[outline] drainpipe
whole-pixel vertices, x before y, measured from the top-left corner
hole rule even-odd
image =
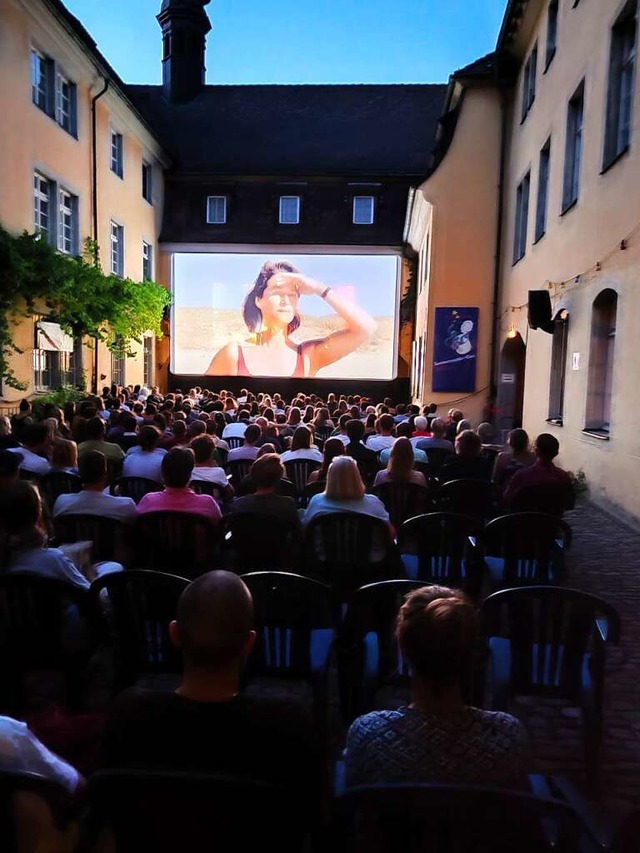
[[[99,233],[98,224],[98,175],[97,152],[97,101],[105,95],[109,87],[109,80],[105,76],[104,81],[104,86],[98,94],[91,99],[92,147],[92,236],[97,246]],[[98,389],[98,348],[99,340],[97,336],[94,339],[94,348],[92,386],[92,392],[97,395]]]

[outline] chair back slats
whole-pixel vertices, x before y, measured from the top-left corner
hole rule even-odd
[[[409,519],[398,530],[398,545],[402,555],[416,555],[418,564],[417,577],[426,583],[462,584],[468,574],[471,543],[470,537],[477,537],[480,528],[477,520],[472,517],[449,512],[437,512],[422,515]]]
[[[82,481],[78,475],[62,471],[51,471],[41,477],[39,483],[41,494],[51,512],[56,500],[61,495],[66,494],[79,493],[82,489]]]
[[[461,479],[449,481],[440,486],[435,497],[438,510],[467,515],[482,520],[486,519],[491,513],[495,497],[495,491],[493,485],[489,482],[477,479]]]
[[[193,480],[189,483],[189,487],[197,494],[203,495],[208,495],[218,502],[222,501],[223,490],[218,484],[209,481],[201,480]]]
[[[227,443],[230,450],[236,449],[244,445],[244,438],[240,436],[232,436],[224,439]]]
[[[482,548],[485,556],[498,557],[504,561],[502,585],[513,586],[518,584],[545,583],[554,583],[562,580],[564,572],[564,554],[570,542],[571,534],[569,526],[557,517],[543,513],[528,512],[505,515],[493,520],[487,524],[481,535]]]
[[[253,462],[253,460],[247,459],[229,461],[227,466],[228,472],[231,476],[234,487],[235,488],[240,485],[240,484],[244,478],[249,476]]]
[[[306,507],[306,494],[305,490],[310,474],[319,468],[322,464],[313,460],[298,459],[285,462],[285,467],[287,474],[287,478],[295,485],[298,506],[302,508]]]
[[[296,563],[298,555],[298,529],[296,525],[265,513],[251,512],[231,512],[224,520],[225,529],[232,535],[225,542],[233,563],[239,571],[278,569],[292,569]]]
[[[134,523],[135,561],[135,568],[155,569],[191,578],[217,567],[219,562],[220,528],[209,519],[194,513],[171,511],[146,512],[138,517]]]
[[[117,493],[119,496],[130,497],[137,505],[144,496],[149,493],[158,492],[163,490],[163,484],[143,477],[134,477],[122,477],[116,482],[112,488],[113,492],[117,487]]]
[[[433,476],[437,477],[442,467],[448,459],[450,459],[453,455],[450,450],[442,448],[425,448],[425,452],[427,456],[430,474]]]
[[[89,514],[74,514],[70,513],[54,517],[54,532],[57,540],[63,543],[72,543],[82,541],[92,541],[92,558],[93,562],[112,560],[123,551],[125,544],[126,528],[123,522],[107,517]]]
[[[388,481],[373,488],[373,492],[384,504],[389,514],[391,522],[397,529],[407,519],[428,511],[429,497],[429,490],[424,486],[410,482],[392,482]]]

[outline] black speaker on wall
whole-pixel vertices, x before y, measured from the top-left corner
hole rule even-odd
[[[548,333],[553,334],[555,326],[552,316],[552,308],[550,295],[547,290],[530,290],[528,294],[528,324],[533,329],[541,329]]]

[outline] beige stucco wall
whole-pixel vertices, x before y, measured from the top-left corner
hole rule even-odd
[[[500,146],[500,104],[498,92],[489,88],[470,88],[465,92],[452,144],[440,166],[418,190],[414,203],[410,235],[411,244],[419,254],[418,291],[415,338],[424,337],[423,390],[418,403],[436,402],[441,414],[463,395],[435,393],[431,390],[435,307],[477,306],[479,310],[478,352],[475,394],[460,402],[459,406],[475,424],[482,420],[488,399],[496,236]]]
[[[531,4],[523,35],[514,47],[520,61],[526,58],[536,36],[540,52],[535,103],[524,123],[520,123],[521,82],[515,91],[509,137],[502,281],[502,335],[512,321],[527,343],[524,413],[524,427],[533,435],[545,430],[556,434],[561,444],[561,463],[571,469],[584,468],[594,498],[615,502],[634,515],[640,515],[640,493],[636,486],[640,469],[640,438],[636,426],[640,389],[636,376],[637,318],[640,313],[640,147],[640,87],[636,81],[632,140],[629,152],[602,175],[611,27],[624,5],[620,0],[600,0],[596,3],[582,3],[574,9],[571,3],[561,3],[557,53],[547,72],[543,74],[546,15],[539,2]],[[592,303],[599,292],[608,287],[618,292],[618,304],[610,440],[605,442],[584,433]],[[552,337],[541,330],[527,330],[527,309],[509,310],[527,302],[528,289],[545,289],[550,281],[554,316],[563,307],[569,311],[569,337],[563,427],[547,424]],[[567,103],[584,77],[586,83],[580,196],[577,205],[561,217]],[[531,194],[526,257],[512,267],[516,187],[531,167]],[[546,235],[534,246],[533,241],[537,191],[539,151],[551,134],[552,146]],[[619,250],[620,242],[636,229],[625,252]],[[580,369],[572,370],[572,354],[579,353]],[[599,261],[602,270],[593,269]]]
[[[4,117],[0,141],[0,223],[11,232],[34,231],[33,196],[33,172],[37,170],[78,197],[79,232],[81,245],[92,233],[91,99],[103,88],[104,79],[82,46],[51,14],[40,0],[0,0],[0,108]],[[157,242],[163,199],[163,179],[161,163],[168,161],[156,141],[112,86],[98,104],[97,118],[99,243],[104,267],[108,272],[110,259],[110,222],[112,218],[125,227],[125,275],[137,281],[142,277],[142,240],[153,245],[156,270],[159,253]],[[31,88],[30,51],[33,46],[53,58],[77,86],[78,116],[78,139],[74,138],[32,103]],[[19,378],[29,382],[28,394],[33,391],[32,376],[33,320],[22,321],[16,332],[16,342],[25,351],[13,359],[12,366]],[[110,127],[124,135],[124,181],[110,171]],[[153,164],[153,206],[142,198],[142,159]],[[126,383],[142,382],[143,363],[141,354],[128,360],[125,375]],[[106,375],[105,384],[111,380],[111,356],[102,344],[99,348],[98,375]],[[93,351],[88,346],[85,357],[87,381],[90,386]],[[6,386],[2,389],[8,402],[23,394]]]

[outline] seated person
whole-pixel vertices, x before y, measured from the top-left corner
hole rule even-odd
[[[258,452],[258,444],[262,435],[260,427],[255,424],[250,424],[246,429],[244,433],[244,442],[242,446],[233,449],[229,451],[228,462],[244,460],[249,460],[253,461],[257,458]]]
[[[500,453],[495,460],[493,479],[494,483],[503,491],[514,474],[522,468],[529,467],[535,463],[535,454],[529,449],[529,438],[526,430],[518,428],[510,431],[508,439],[508,449]]]
[[[53,439],[51,450],[51,472],[66,473],[76,475],[78,474],[78,451],[76,442],[62,438],[57,437]]]
[[[439,479],[441,483],[462,479],[477,479],[489,482],[491,478],[492,466],[492,461],[481,455],[482,446],[480,437],[471,430],[464,430],[456,437],[456,456],[445,462],[440,470]]]
[[[106,490],[108,478],[107,463],[106,457],[100,452],[96,450],[85,451],[81,458],[79,471],[83,487],[82,492],[75,494],[63,494],[56,499],[53,509],[53,517],[68,514],[80,514],[97,515],[125,522],[130,522],[136,517],[136,505],[130,497],[118,497],[110,495]]]
[[[224,500],[229,500],[233,497],[234,491],[228,480],[224,469],[217,464],[215,453],[216,449],[216,443],[211,435],[205,434],[192,439],[189,445],[194,455],[195,465],[191,476],[191,480],[210,482],[219,487],[221,496]]]
[[[17,454],[12,453],[7,450],[2,449],[0,452],[0,490],[10,486],[19,480],[20,458]]]
[[[183,652],[184,672],[181,684],[175,692],[153,691],[133,688],[120,695],[112,705],[103,746],[103,765],[108,768],[206,772],[226,774],[294,787],[309,810],[319,810],[322,786],[321,761],[311,721],[300,707],[282,700],[264,696],[250,696],[240,690],[241,672],[254,644],[253,605],[249,590],[238,576],[222,570],[203,574],[186,588],[179,600],[176,620],[170,624],[171,640]]]
[[[162,458],[161,474],[165,484],[163,492],[155,492],[144,495],[137,506],[138,515],[162,511],[175,511],[191,513],[203,516],[216,524],[221,520],[222,515],[217,502],[209,495],[198,495],[188,487],[194,468],[194,454],[190,448],[173,448]]]
[[[430,432],[427,418],[422,416],[418,416],[414,418],[414,430],[410,437],[411,442],[415,449],[415,447],[418,441],[419,441],[423,438],[427,438],[431,437],[431,432]]]
[[[100,416],[96,416],[87,420],[86,429],[86,433],[87,439],[78,446],[78,455],[80,460],[84,454],[90,451],[99,451],[106,457],[107,461],[112,461],[114,464],[121,463],[124,458],[124,453],[121,447],[117,444],[105,441],[106,429],[104,420]]]
[[[401,437],[396,439],[391,449],[388,463],[386,469],[377,473],[374,482],[374,487],[389,482],[413,483],[426,487],[427,485],[424,475],[413,468],[414,460],[414,452],[409,438]]]
[[[167,451],[158,447],[161,435],[157,427],[150,425],[145,425],[140,430],[138,437],[138,445],[130,448],[127,452],[123,464],[122,477],[139,477],[148,479],[159,483],[163,482],[162,475],[162,463]]]
[[[413,432],[409,421],[405,421],[397,425],[396,430],[396,434],[397,438],[404,437],[409,438],[413,448],[414,462],[424,464],[428,464],[428,458],[425,451],[417,447],[412,437]],[[379,455],[379,461],[382,466],[387,464],[394,445],[381,451]]]
[[[378,457],[376,452],[365,445],[363,441],[365,434],[365,427],[361,420],[357,419],[348,419],[345,426],[348,440],[344,450],[345,454],[356,460],[356,462],[364,463],[368,466],[377,469],[378,465]]]
[[[526,789],[526,776],[533,769],[525,731],[519,720],[508,714],[481,710],[467,705],[463,699],[464,688],[469,684],[482,652],[481,632],[476,611],[462,592],[438,586],[427,586],[407,594],[397,619],[397,636],[400,648],[412,671],[412,703],[397,710],[380,710],[360,717],[350,726],[344,756],[347,786],[386,783],[425,783],[430,782]]]
[[[37,476],[41,476],[49,472],[50,468],[48,457],[50,450],[50,441],[49,432],[46,424],[39,422],[27,424],[21,432],[23,447],[9,448],[9,452],[18,453],[22,458],[20,465],[21,470],[28,472]]]
[[[416,442],[414,446],[425,451],[432,449],[438,449],[447,450],[454,453],[454,446],[452,442],[445,438],[447,427],[445,420],[441,418],[434,418],[431,422],[431,436],[422,438]]]
[[[337,437],[331,437],[325,441],[323,449],[323,462],[320,468],[310,474],[308,481],[309,484],[317,482],[322,482],[326,481],[328,469],[331,463],[336,456],[344,455],[345,451],[345,444]]]
[[[11,422],[7,416],[0,416],[0,450],[6,450],[6,449],[19,447],[20,443],[16,437],[12,435],[11,426]]]
[[[299,518],[293,498],[276,494],[275,489],[278,483],[284,476],[285,470],[280,458],[277,453],[264,453],[251,466],[250,477],[256,489],[255,493],[236,498],[231,505],[231,514],[246,513],[257,513],[274,517],[284,522],[299,526]]]
[[[523,511],[539,511],[561,516],[565,511],[573,509],[575,505],[575,494],[571,479],[568,473],[552,463],[559,453],[559,442],[552,434],[542,434],[537,437],[535,445],[535,464],[522,468],[514,473],[504,493],[504,502],[507,508],[514,512]]]
[[[313,435],[311,431],[307,426],[302,425],[297,427],[293,435],[290,449],[281,455],[281,461],[284,463],[297,460],[307,460],[321,463],[323,460],[323,456],[316,446],[312,444]]]
[[[71,795],[75,795],[83,786],[84,780],[77,770],[62,759],[51,752],[29,729],[27,724],[7,716],[0,716],[0,771],[35,773],[57,783]]]
[[[393,433],[395,428],[395,424],[393,416],[388,413],[384,413],[378,419],[376,423],[377,434],[373,435],[367,439],[367,447],[377,453],[393,445],[395,438]]]

